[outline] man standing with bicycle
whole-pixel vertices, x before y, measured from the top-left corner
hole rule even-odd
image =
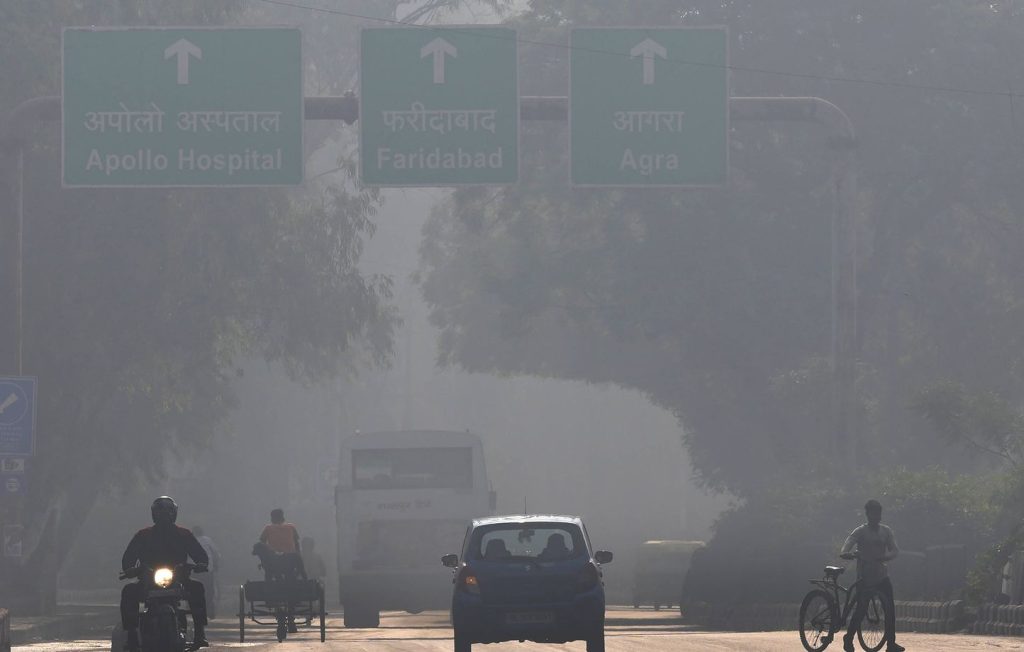
[[[887,573],[887,562],[898,557],[899,549],[891,528],[881,523],[882,507],[878,501],[871,499],[865,505],[867,522],[856,528],[849,536],[843,546],[840,556],[845,559],[857,559],[858,588],[857,603],[843,641],[844,652],[854,652],[853,640],[866,613],[871,593],[878,592],[883,598],[885,612],[885,638],[888,652],[903,652],[904,648],[895,642],[895,615],[893,587]]]

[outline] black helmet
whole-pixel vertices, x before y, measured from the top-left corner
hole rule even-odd
[[[151,513],[154,524],[161,525],[171,525],[176,522],[178,507],[174,500],[168,496],[161,496],[154,500],[151,506]]]

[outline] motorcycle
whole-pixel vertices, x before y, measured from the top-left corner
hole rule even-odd
[[[119,576],[121,580],[141,578],[146,587],[143,600],[144,610],[140,615],[139,630],[141,652],[196,652],[200,648],[188,638],[187,623],[188,610],[180,604],[187,599],[183,582],[193,572],[206,572],[207,566],[187,563],[173,567],[160,567],[155,569],[138,566],[123,572]]]

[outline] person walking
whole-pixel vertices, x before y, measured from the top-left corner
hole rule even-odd
[[[311,537],[303,537],[301,540],[301,554],[306,572],[309,578],[318,580],[322,583],[325,582],[327,572],[325,563],[321,555],[315,550],[315,540]]]
[[[214,619],[220,594],[218,583],[221,561],[221,556],[218,548],[210,537],[206,534],[201,526],[195,525],[192,529],[193,534],[207,554],[209,559],[209,567],[208,574],[201,580],[208,590],[207,614],[209,619]]]

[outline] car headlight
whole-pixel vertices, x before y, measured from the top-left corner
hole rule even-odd
[[[161,588],[166,588],[171,585],[174,579],[174,574],[172,570],[168,568],[160,568],[155,570],[153,577],[153,581],[155,585]]]

